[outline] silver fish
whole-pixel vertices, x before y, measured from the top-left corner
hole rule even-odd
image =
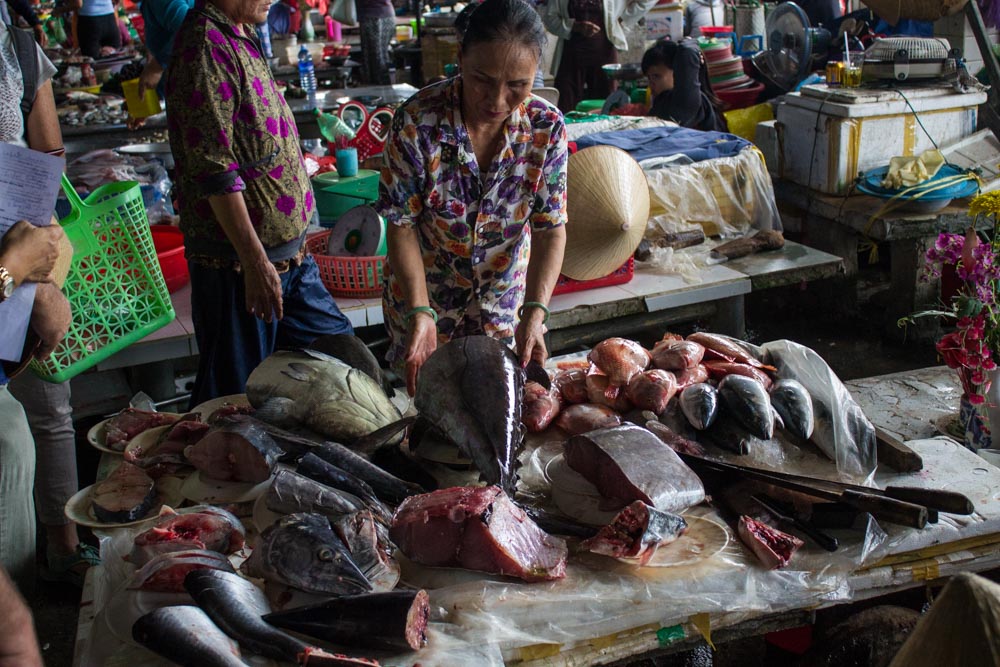
[[[773,436],[774,420],[769,397],[766,391],[760,383],[748,377],[735,374],[729,374],[723,378],[718,387],[718,392],[722,402],[728,411],[750,434],[768,441]]]
[[[344,543],[331,529],[328,519],[322,515],[309,513],[295,513],[281,518],[262,533],[252,555],[242,566],[244,572],[248,575],[287,585],[306,592],[335,595],[364,593],[372,590],[371,584],[358,567]]]
[[[712,385],[705,383],[698,383],[687,387],[681,393],[679,402],[681,410],[691,425],[698,430],[705,430],[714,422],[718,409],[718,395],[716,390]]]
[[[781,418],[785,428],[795,435],[807,440],[811,437],[814,426],[814,416],[812,400],[808,392],[800,382],[792,379],[781,379],[773,385],[770,392],[770,397],[772,406]]]
[[[157,609],[139,618],[132,627],[132,635],[136,642],[158,654],[184,667],[245,667],[245,663],[239,658],[240,653],[236,643],[229,639],[200,608],[190,605],[180,605]]]
[[[250,375],[246,389],[248,400],[257,410],[255,417],[283,428],[304,426],[332,439],[350,441],[368,434],[401,418],[399,411],[386,395],[379,384],[365,373],[323,353],[312,350],[276,352],[262,362]],[[399,433],[396,443],[403,437]]]
[[[352,514],[362,509],[362,505],[357,498],[300,474],[289,470],[279,470],[274,477],[265,495],[265,504],[268,509],[279,514],[290,514],[298,512],[318,513],[336,520],[346,515]]]

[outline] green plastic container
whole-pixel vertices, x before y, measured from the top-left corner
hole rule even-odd
[[[60,222],[75,251],[63,290],[72,308],[72,321],[67,335],[48,359],[32,362],[32,370],[43,379],[52,382],[65,382],[173,321],[175,314],[167,287],[158,261],[139,184],[135,182],[117,182],[102,186],[82,201],[64,174],[62,186],[73,210]]]
[[[340,178],[334,171],[315,176],[312,181],[317,208],[322,226],[332,226],[340,216],[354,207],[371,203],[378,199],[379,174],[376,170],[360,169],[355,177]]]
[[[587,112],[600,111],[603,107],[605,103],[605,99],[589,99],[580,101],[575,108],[575,111]]]

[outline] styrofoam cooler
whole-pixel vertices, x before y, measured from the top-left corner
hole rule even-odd
[[[683,39],[683,6],[677,2],[667,4],[659,4],[653,7],[645,16],[646,38],[650,40],[657,40],[669,36],[670,40],[676,42]]]
[[[775,121],[766,128],[758,126],[757,143],[765,155],[772,175],[830,194],[844,194],[860,172],[887,165],[892,157],[916,155],[934,146],[901,95],[891,89],[830,89],[824,85],[804,86],[801,93],[789,93],[778,107]],[[912,105],[924,126],[939,146],[945,146],[972,134],[976,129],[978,105],[987,101],[986,93],[957,93],[949,87],[899,88]]]

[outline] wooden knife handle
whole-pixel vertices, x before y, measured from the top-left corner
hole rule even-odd
[[[892,498],[924,506],[939,511],[962,515],[970,515],[976,510],[971,500],[962,494],[951,491],[910,487],[889,486],[884,489],[885,494]]]
[[[926,507],[889,497],[858,492],[851,490],[845,490],[842,494],[840,500],[860,510],[868,512],[878,519],[923,530],[928,521],[928,511]]]

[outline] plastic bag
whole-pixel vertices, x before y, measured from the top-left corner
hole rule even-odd
[[[664,223],[675,221],[701,224],[708,236],[739,237],[752,229],[783,229],[775,201],[772,182],[759,151],[748,147],[734,157],[716,158],[685,166],[645,170],[651,197],[650,219],[657,222],[646,230],[646,239],[655,240],[661,229],[667,231]]]
[[[802,383],[811,396],[815,413],[815,428],[811,439],[836,465],[838,474],[862,483],[870,483],[877,464],[875,429],[838,377],[821,357],[814,350],[789,340],[778,340],[766,343],[760,347],[766,361],[777,368],[777,377],[795,379]]]

